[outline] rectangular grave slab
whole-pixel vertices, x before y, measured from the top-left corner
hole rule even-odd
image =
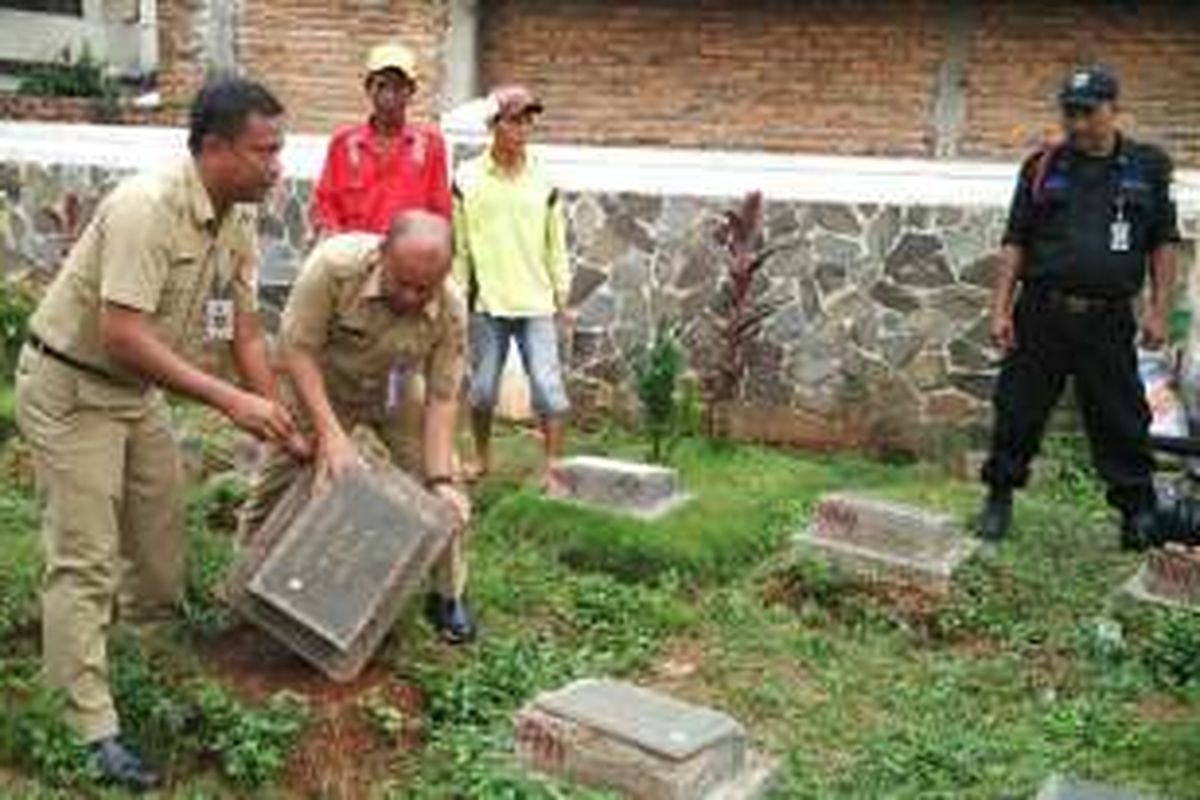
[[[444,506],[412,478],[387,465],[351,472],[318,498],[311,495],[311,473],[304,474],[286,493],[262,527],[243,545],[225,590],[228,601],[245,616],[336,681],[352,681],[376,649],[402,609],[448,544],[453,525]]]
[[[871,577],[912,583],[935,593],[947,593],[954,570],[973,554],[980,543],[973,538],[966,536],[953,516],[909,505],[848,493],[834,493],[825,496],[817,503],[810,526],[795,540],[801,552],[830,560],[853,573]]]
[[[776,770],[775,761],[749,750],[744,728],[725,714],[626,683],[604,680],[583,680],[537,697],[518,712],[515,725],[516,752],[520,761],[533,770],[593,788],[615,790],[634,800],[748,800],[762,796],[769,788]]]
[[[577,456],[558,461],[555,466],[555,474],[560,484],[554,498],[578,503],[603,510],[630,515],[644,519],[656,519],[670,512],[689,500],[691,496],[681,491],[678,471],[667,467],[593,456]]]
[[[1035,800],[1150,800],[1145,796],[1129,791],[1091,782],[1074,780],[1061,776],[1052,776],[1043,786]]]
[[[1126,593],[1139,600],[1176,608],[1200,611],[1200,549],[1185,550],[1157,549],[1148,552],[1140,569],[1124,586]]]

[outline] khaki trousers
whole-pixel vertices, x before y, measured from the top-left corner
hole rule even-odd
[[[109,383],[26,347],[20,355],[16,385],[17,424],[32,449],[39,492],[44,500],[43,539],[45,562],[42,590],[43,660],[47,684],[66,693],[68,721],[87,742],[118,733],[118,719],[108,684],[107,634],[115,616],[134,623],[153,622],[168,616],[179,599],[183,581],[184,527],[181,460],[162,393]]]

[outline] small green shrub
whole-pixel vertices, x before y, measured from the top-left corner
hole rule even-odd
[[[28,321],[36,306],[36,302],[32,295],[9,281],[0,279],[0,370],[4,376],[10,376],[15,369],[19,351],[27,336]]]
[[[683,360],[682,350],[677,341],[675,332],[663,322],[657,328],[653,339],[633,361],[643,429],[651,444],[650,460],[661,463],[668,456],[680,433],[679,383]]]
[[[1142,659],[1158,684],[1163,688],[1181,690],[1200,690],[1200,616],[1184,613],[1163,613],[1155,619],[1142,655]]]
[[[119,637],[113,650],[112,687],[126,732],[165,763],[208,756],[218,759],[223,777],[242,787],[253,788],[270,783],[283,771],[289,753],[304,726],[307,711],[302,701],[288,694],[278,694],[259,707],[242,703],[218,683],[203,679],[182,680],[163,664],[153,663],[132,637]]]
[[[77,58],[68,47],[60,51],[58,58],[51,62],[30,68],[22,77],[18,85],[18,93],[26,95],[83,98],[106,98],[116,94],[115,82],[107,75],[105,63],[94,57],[89,47],[84,45]]]
[[[0,547],[5,554],[0,560],[0,643],[21,630],[32,628],[38,620],[38,595],[41,572],[41,559],[38,540],[38,511],[34,497],[15,491],[0,492]]]
[[[0,700],[6,711],[0,715],[0,761],[17,766],[52,786],[69,788],[84,785],[94,780],[97,774],[84,745],[63,719],[64,697],[40,684],[34,676],[23,680],[7,681],[0,694]]]
[[[304,726],[306,709],[302,701],[292,695],[280,694],[273,696],[260,708],[247,708],[219,685],[211,682],[200,682],[193,690],[206,749],[219,757],[224,775],[236,784],[251,788],[263,786],[276,778],[286,765],[288,755]]]

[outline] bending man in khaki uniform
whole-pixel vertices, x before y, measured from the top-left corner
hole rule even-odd
[[[302,269],[284,310],[281,335],[285,368],[315,436],[317,485],[337,478],[360,459],[350,437],[358,426],[369,428],[389,450],[395,465],[424,479],[426,486],[453,505],[459,520],[458,528],[435,576],[436,585],[427,610],[435,627],[450,644],[464,643],[474,638],[475,626],[464,600],[466,568],[463,540],[470,511],[469,501],[452,484],[452,452],[459,389],[464,375],[466,324],[464,304],[450,280],[451,234],[448,222],[429,212],[413,210],[399,214],[386,235],[351,233],[329,237],[316,247]],[[283,448],[273,446],[254,481],[241,518],[244,535],[250,535],[262,524],[303,465]],[[399,374],[405,379],[423,377],[427,388],[419,443],[413,441],[401,423],[404,388],[389,377]]]
[[[192,106],[188,159],[160,174],[143,174],[122,182],[101,204],[32,318],[17,372],[17,420],[33,450],[39,486],[47,501],[44,520],[43,653],[48,684],[66,691],[68,720],[90,746],[102,775],[137,791],[152,788],[159,780],[118,738],[118,718],[107,682],[106,635],[115,611],[128,622],[152,621],[171,611],[182,587],[184,539],[181,463],[161,387],[187,395],[218,409],[240,427],[264,439],[304,449],[286,409],[278,401],[254,302],[258,258],[253,211],[236,204],[260,201],[280,176],[281,105],[265,88],[247,81],[231,80],[205,86]],[[230,348],[245,389],[196,367],[207,349]]]

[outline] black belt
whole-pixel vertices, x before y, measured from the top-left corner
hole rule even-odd
[[[35,334],[30,333],[27,338],[28,343],[36,352],[50,357],[70,367],[111,383],[124,383],[101,368],[88,364],[64,353],[48,345]]]
[[[1113,310],[1124,307],[1128,308],[1131,302],[1131,298],[1117,298],[1080,295],[1053,288],[1042,288],[1034,292],[1044,298],[1051,304],[1069,313],[1090,313]]]

